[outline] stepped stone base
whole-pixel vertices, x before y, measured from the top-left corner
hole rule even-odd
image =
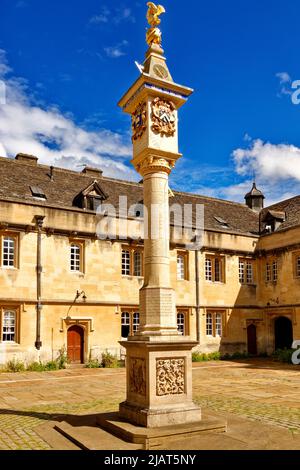
[[[215,418],[208,418],[201,421],[173,426],[167,426],[156,428],[147,428],[132,424],[120,417],[119,413],[100,414],[96,420],[97,424],[103,429],[125,441],[136,444],[141,444],[145,450],[159,448],[163,448],[163,442],[168,439],[181,437],[184,439],[197,436],[214,433],[223,433],[227,431],[227,423],[223,420]]]

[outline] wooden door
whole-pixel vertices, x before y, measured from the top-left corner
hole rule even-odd
[[[248,354],[255,355],[257,355],[257,340],[256,327],[254,324],[250,324],[247,329],[248,349]]]
[[[73,325],[68,329],[67,338],[67,352],[68,358],[71,363],[83,363],[83,354],[84,336],[84,332],[81,327],[77,325]]]

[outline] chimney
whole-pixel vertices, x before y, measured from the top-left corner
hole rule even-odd
[[[81,172],[87,176],[89,176],[97,178],[101,178],[103,174],[103,171],[100,169],[87,166]]]
[[[38,161],[38,158],[32,155],[22,153],[18,153],[15,158],[18,162],[30,165],[36,166]]]

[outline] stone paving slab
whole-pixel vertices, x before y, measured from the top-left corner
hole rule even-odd
[[[199,363],[193,365],[194,400],[202,405],[204,412],[211,412],[229,418],[229,430],[225,438],[215,437],[207,437],[205,442],[194,441],[194,448],[233,448],[274,448],[300,449],[299,441],[300,431],[300,376],[298,367],[261,360],[246,361]],[[85,416],[97,413],[116,411],[119,403],[125,398],[125,369],[69,369],[65,370],[38,373],[28,372],[17,374],[0,373],[0,449],[52,449],[54,445],[63,446],[63,441],[55,444],[37,431],[43,426],[52,430],[54,423],[65,421],[70,422],[74,416]],[[178,444],[179,448],[173,442],[174,449],[185,449]],[[265,433],[272,437],[267,440]],[[181,446],[189,445],[182,442]]]

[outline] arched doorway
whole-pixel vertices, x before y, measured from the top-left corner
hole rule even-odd
[[[68,358],[71,363],[83,363],[84,341],[84,332],[83,328],[77,325],[73,325],[68,329],[67,336],[67,352]]]
[[[291,349],[293,340],[293,329],[291,320],[285,317],[278,317],[280,318],[276,318],[274,326],[275,332],[275,350],[279,349],[283,349],[286,348]]]
[[[254,324],[250,324],[247,328],[247,340],[248,350],[248,354],[255,355],[257,355],[257,336],[256,327]]]

